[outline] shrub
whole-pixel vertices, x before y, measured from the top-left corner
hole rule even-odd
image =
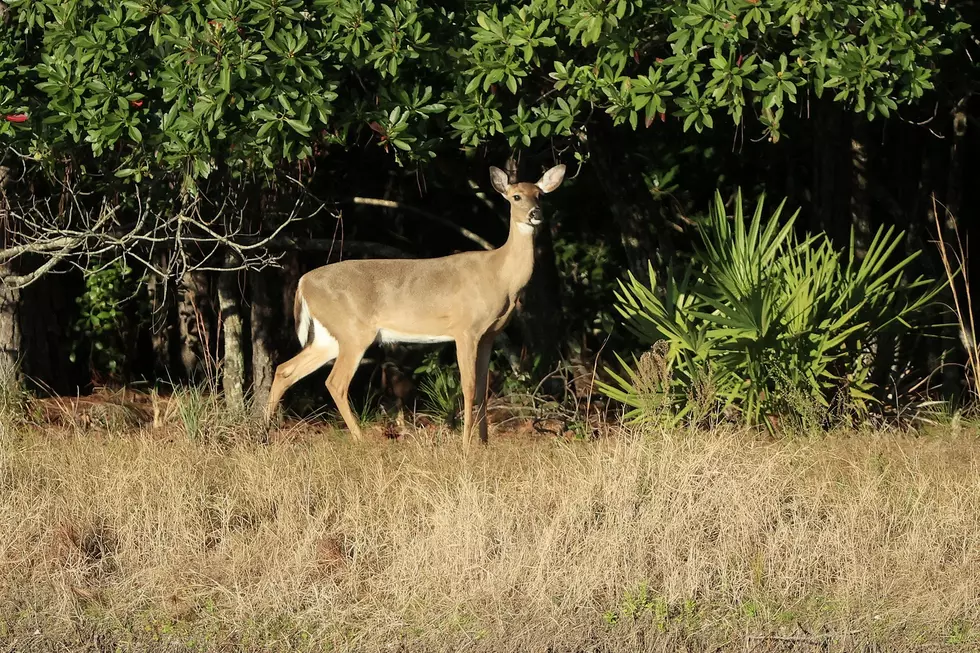
[[[76,361],[79,357],[86,361],[93,379],[116,379],[126,376],[127,366],[134,350],[134,335],[148,311],[143,279],[136,276],[124,259],[115,259],[107,263],[94,262],[93,267],[85,271],[85,292],[75,299],[80,313],[74,326],[75,338],[72,343],[71,360]]]
[[[662,360],[666,370],[651,376],[644,371],[657,366],[634,357],[632,366],[616,355],[625,371],[623,376],[610,371],[614,383],[599,385],[603,393],[632,407],[627,418],[642,421],[658,420],[665,411],[648,407],[668,405],[670,420],[690,419],[708,400],[717,411],[736,411],[747,424],[763,422],[771,428],[779,416],[801,422],[825,421],[833,405],[861,419],[879,399],[872,373],[877,363],[885,363],[886,343],[921,317],[942,286],[921,277],[909,282],[903,272],[919,252],[895,262],[892,255],[904,236],[891,228],[879,228],[866,252],[857,252],[853,234],[844,261],[825,233],[798,239],[793,229],[798,212],[783,222],[783,203],[766,218],[763,214],[764,197],[760,197],[752,217],[746,221],[739,191],[731,218],[727,215],[720,192],[707,218],[697,224],[701,242],[680,274],[667,274],[660,289],[651,265],[647,284],[630,274],[616,294],[616,308],[628,329],[644,343],[666,342]]]
[[[422,396],[423,410],[451,427],[455,425],[462,398],[462,392],[457,364],[445,365],[439,361],[439,352],[433,352],[426,357],[422,365],[414,370],[415,374],[420,376],[419,389]]]

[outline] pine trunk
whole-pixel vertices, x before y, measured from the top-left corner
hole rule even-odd
[[[173,315],[174,299],[167,278],[156,274],[151,271],[148,275],[149,284],[148,289],[150,305],[150,324],[153,358],[154,376],[157,381],[171,381],[171,372],[172,352],[175,344]],[[154,257],[154,264],[158,269],[166,270],[166,257],[159,255]]]
[[[561,290],[555,258],[552,234],[548,229],[542,229],[536,237],[535,248],[535,265],[533,274],[523,293],[517,309],[517,321],[522,334],[522,340],[526,350],[522,358],[522,368],[543,375],[551,372],[560,355],[563,344],[564,324],[561,302]]]
[[[230,251],[225,258],[226,270],[219,272],[218,285],[218,294],[223,340],[222,384],[227,409],[238,414],[244,410],[244,371],[245,367],[244,352],[242,341],[243,329],[238,283],[238,271],[234,269],[237,265],[237,257]]]
[[[872,226],[869,179],[868,124],[863,116],[856,116],[850,141],[851,159],[851,189],[850,200],[851,228],[846,234],[842,233],[840,237],[849,239],[853,230],[856,256],[859,260],[863,259],[871,240]]]
[[[952,117],[952,138],[945,204],[945,212],[942,207],[938,207],[944,240],[949,246],[956,247],[957,237],[963,238],[963,234],[959,234],[958,226],[963,200],[964,163],[967,146],[966,140],[968,127],[967,104],[968,98],[963,98],[955,107]],[[943,392],[945,396],[957,398],[963,396],[965,379],[963,371],[968,356],[959,344],[962,340],[957,325],[946,328],[944,335],[952,343],[956,343],[943,368]],[[965,296],[966,288],[962,283],[962,279],[958,277],[956,290]],[[970,323],[969,316],[964,316],[966,323]],[[964,249],[968,245],[964,242]]]
[[[814,103],[813,172],[812,176],[813,200],[813,210],[810,223],[810,232],[826,232],[839,246],[847,243],[840,243],[841,231],[840,225],[846,225],[850,209],[849,165],[848,157],[850,152],[844,131],[844,119],[841,108],[827,97]]]
[[[213,313],[207,274],[199,271],[185,273],[180,283],[178,311],[178,327],[181,341],[180,358],[186,380],[192,383],[206,381],[210,383],[216,382],[212,363],[214,359],[211,348],[212,318]]]
[[[21,339],[20,318],[20,291],[6,287],[3,283],[3,279],[11,272],[8,266],[0,266],[0,392],[6,394],[20,386],[21,379],[20,368]]]
[[[274,375],[275,355],[275,344],[273,338],[276,320],[270,289],[270,271],[260,270],[249,273],[249,284],[251,292],[251,308],[250,319],[251,331],[252,395],[256,406],[264,406],[268,399]]]
[[[0,265],[0,389],[4,394],[19,386],[21,381],[19,360],[21,349],[20,311],[20,291],[6,286],[4,281],[12,272],[9,265]],[[4,230],[2,244],[6,246],[7,238],[6,230],[9,218],[9,210],[6,195],[10,171],[8,167],[0,166],[0,223]]]
[[[640,173],[641,167],[631,163],[628,148],[620,146],[618,132],[604,115],[590,123],[589,146],[593,167],[621,236],[621,241],[630,271],[642,278],[647,274],[648,261],[653,260],[655,269],[665,270],[674,254],[672,227],[657,210],[645,181]]]

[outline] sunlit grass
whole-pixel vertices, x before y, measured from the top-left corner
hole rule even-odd
[[[776,440],[738,431],[619,433],[592,443],[494,436],[490,448],[468,451],[444,432],[355,445],[341,433],[300,426],[265,445],[254,439],[186,437],[177,418],[174,427],[125,434],[6,425],[0,447],[0,636],[10,650],[65,647],[76,650],[388,650],[402,642],[406,650],[633,650],[742,650],[749,637],[803,638],[839,650],[895,650],[923,645],[962,651],[980,645],[980,449],[975,435],[844,434]]]

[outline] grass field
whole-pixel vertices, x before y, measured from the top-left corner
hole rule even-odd
[[[528,436],[495,437],[487,449],[464,451],[447,433],[353,444],[340,433],[311,427],[297,428],[268,444],[189,437],[178,429],[110,431],[6,424],[0,437],[0,651],[194,651],[323,650],[380,651],[980,651],[980,440],[974,431],[916,436],[893,433],[853,433],[774,439],[744,431],[616,433],[587,443]]]

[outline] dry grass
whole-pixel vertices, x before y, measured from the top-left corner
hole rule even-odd
[[[311,433],[262,445],[135,433],[127,435],[5,427],[0,445],[0,650],[277,650],[437,651],[750,650],[978,650],[980,638],[980,448],[973,434],[919,437],[873,434],[770,441],[735,432],[625,435],[589,443],[497,438],[488,449],[471,452],[425,437],[355,446],[333,433]]]

